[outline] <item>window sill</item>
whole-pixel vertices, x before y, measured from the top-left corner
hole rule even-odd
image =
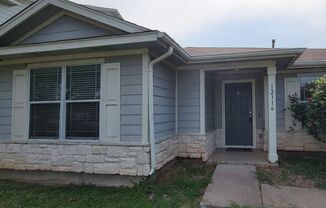
[[[32,139],[27,139],[23,140],[0,140],[0,144],[46,144],[65,145],[90,145],[109,146],[141,146],[145,147],[149,146],[149,143],[133,142],[112,142],[102,141],[96,140],[98,141],[90,140],[89,141],[83,140],[76,140],[72,141],[62,140],[52,140],[36,139],[30,140]]]

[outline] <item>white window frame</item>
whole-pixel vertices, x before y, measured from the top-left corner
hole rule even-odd
[[[40,69],[44,69],[47,67],[29,68],[28,66],[27,71],[27,110],[28,120],[27,135],[27,139],[30,140],[56,140],[60,139],[60,135],[61,129],[60,130],[61,114],[61,107],[62,93],[61,95],[61,99],[57,101],[31,101],[30,99],[31,93],[30,95],[31,79],[31,71],[34,70]],[[45,138],[47,137],[41,138],[43,137],[37,138],[31,138],[30,135],[30,124],[31,126],[30,120],[31,122],[30,115],[31,105],[34,104],[52,104],[60,104],[59,121],[59,138]],[[63,81],[62,79],[63,75],[63,71],[61,66],[50,66],[46,68],[61,68],[61,86]]]
[[[90,139],[91,140],[85,139],[66,139],[66,103],[91,102],[99,102],[100,105],[100,99],[84,100],[66,100],[66,77],[67,67],[77,66],[92,65],[98,65],[102,66],[101,64],[105,62],[105,58],[101,58],[102,59],[68,61],[62,62],[43,63],[39,64],[31,64],[27,66],[27,100],[28,98],[27,105],[28,126],[27,131],[27,140],[48,140],[71,141],[76,141],[74,142],[82,141],[80,142],[87,141],[99,141],[100,137],[96,140]],[[54,139],[42,138],[36,138],[30,139],[30,110],[31,104],[41,104],[44,103],[60,103],[59,122],[59,137]],[[31,82],[30,84],[31,74],[31,70],[38,69],[52,68],[50,67],[56,68],[54,67],[61,68],[61,99],[58,101],[30,101],[30,90]],[[102,112],[99,112],[99,116],[100,114]]]
[[[317,78],[317,79],[325,75],[325,73],[301,73],[303,74],[298,74],[297,76],[299,84],[299,101],[302,103],[306,103],[309,101],[305,100],[302,100],[301,97],[301,78]]]
[[[82,139],[67,139],[66,130],[67,108],[67,104],[72,103],[99,103],[99,116],[100,114],[100,105],[101,100],[100,98],[96,99],[82,100],[67,100],[66,97],[66,90],[67,80],[66,82],[67,68],[70,67],[76,66],[95,65],[99,65],[100,67],[100,74],[101,72],[101,64],[85,64],[81,65],[67,65],[63,67],[63,72],[61,73],[65,73],[64,90],[64,96],[63,93],[61,99],[64,107],[63,112],[64,114],[62,119],[64,120],[64,128],[62,131],[64,135],[62,135],[64,140],[95,140],[95,139],[88,138]],[[101,88],[101,74],[100,76],[100,90]],[[100,136],[98,136],[97,140],[101,139],[100,138]],[[100,119],[99,117],[99,121],[100,123]],[[100,124],[99,127],[100,128]],[[100,133],[100,129],[99,130]]]

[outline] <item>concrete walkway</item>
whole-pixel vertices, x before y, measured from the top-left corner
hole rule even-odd
[[[229,207],[233,203],[244,206],[244,205],[256,208],[262,207],[267,208],[326,208],[326,192],[318,189],[314,189],[280,186],[276,187],[264,184],[260,188],[259,183],[256,177],[256,167],[252,165],[219,164],[216,169],[212,177],[212,180],[207,189],[203,197],[200,207],[205,208],[224,208]]]
[[[243,205],[250,205],[255,207],[259,207],[262,205],[258,182],[255,175],[256,167],[252,165],[239,165],[225,164],[221,164],[217,166],[213,175],[211,184],[208,187],[205,193],[200,206],[203,207],[229,207],[232,202]]]

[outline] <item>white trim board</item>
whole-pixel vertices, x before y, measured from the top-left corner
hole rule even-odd
[[[48,64],[46,63],[55,62],[62,61],[62,62],[66,61],[69,62],[79,60],[91,59],[107,57],[114,56],[135,55],[140,55],[148,52],[148,49],[134,49],[130,50],[121,50],[102,52],[83,53],[77,54],[70,54],[64,55],[48,56],[31,58],[27,58],[17,59],[0,62],[0,66],[4,65],[19,64],[26,64],[43,63]]]
[[[64,41],[60,41],[51,43],[45,43],[29,45],[16,46],[4,47],[0,47],[0,56],[6,56],[22,54],[40,52],[38,53],[45,52],[58,51],[70,49],[80,49],[94,47],[112,46],[117,45],[124,44],[153,42],[157,41],[158,35],[156,32],[149,32],[145,33],[140,33],[123,35],[109,36],[99,37],[95,38],[81,39]]]
[[[228,147],[233,148],[256,148],[256,130],[256,91],[255,93],[256,89],[255,79],[241,79],[237,80],[222,80],[222,133],[223,147],[228,148]],[[252,85],[252,109],[253,123],[252,128],[253,126],[253,145],[251,146],[234,146],[236,145],[228,146],[226,145],[225,126],[225,84],[229,84],[231,83],[251,83]]]

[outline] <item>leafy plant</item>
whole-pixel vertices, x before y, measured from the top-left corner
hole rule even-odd
[[[292,113],[292,116],[296,119],[302,122],[303,126],[307,129],[308,133],[313,136],[320,141],[326,142],[326,138],[325,134],[326,130],[326,75],[312,82],[309,87],[310,91],[311,97],[309,97],[307,102],[301,102],[299,97],[297,94],[289,95],[290,105],[288,108]]]

